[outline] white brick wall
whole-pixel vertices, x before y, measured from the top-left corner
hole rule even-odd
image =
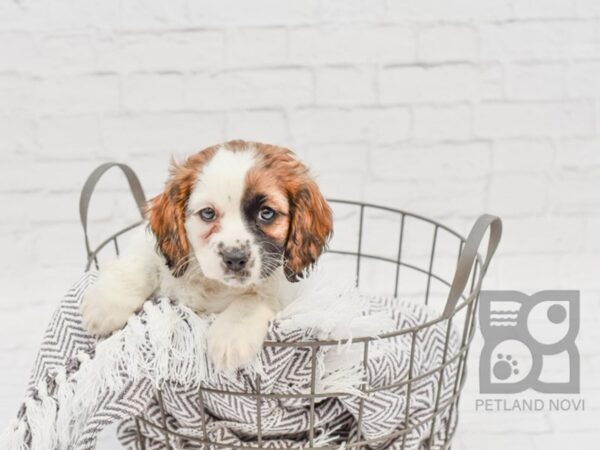
[[[0,366],[0,424],[8,421],[18,407],[38,341],[55,301],[81,271],[84,255],[76,208],[79,189],[89,171],[101,161],[117,159],[131,164],[138,171],[149,194],[159,191],[170,154],[180,155],[229,138],[257,139],[290,146],[312,165],[327,195],[389,204],[440,219],[465,233],[477,214],[488,211],[505,217],[505,237],[486,286],[531,291],[553,288],[582,289],[583,317],[579,341],[587,412],[576,414],[486,414],[474,412],[478,340],[471,354],[472,364],[456,448],[465,449],[494,448],[531,449],[596,448],[600,433],[600,358],[598,324],[600,317],[600,127],[598,111],[600,95],[600,2],[593,0],[311,0],[288,2],[273,0],[199,0],[7,1],[0,2],[0,211]],[[119,176],[112,174],[93,203],[95,239],[135,217]]]

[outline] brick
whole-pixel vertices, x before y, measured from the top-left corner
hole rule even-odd
[[[46,321],[48,317],[52,314],[52,307],[48,306],[39,306],[36,308],[31,305],[25,305],[21,310],[3,311],[3,329],[1,335],[3,343],[0,348],[4,353],[14,348],[10,341],[9,336],[15,336],[27,341],[28,347],[36,341],[42,339],[42,334],[39,329],[39,324]],[[18,316],[22,314],[28,314],[31,320],[25,321],[20,321]],[[27,363],[19,358],[15,362],[24,368],[27,367]],[[25,337],[30,334],[36,338],[30,340]]]
[[[18,234],[12,233],[10,234],[0,235],[0,245],[5,249],[10,249],[4,261],[0,262],[0,267],[3,271],[7,271],[15,267],[22,267],[33,260],[33,242],[30,235],[25,233]],[[13,197],[15,202],[19,200],[15,194]]]
[[[22,352],[34,357],[45,327],[49,321],[50,314],[56,303],[65,293],[73,282],[81,276],[82,265],[73,266],[57,265],[50,267],[43,267],[38,264],[35,268],[25,273],[13,267],[10,271],[3,271],[0,281],[3,287],[4,295],[2,305],[3,310],[23,309],[30,305],[35,305],[45,319],[37,322],[39,335],[30,334],[28,338],[20,339],[19,344],[27,350]],[[74,242],[81,243],[81,239],[74,236]],[[76,233],[76,229],[72,227],[72,232]],[[9,353],[21,353],[16,350]],[[22,392],[18,393],[22,400]],[[82,247],[83,258],[85,254]],[[29,363],[31,365],[31,357]]]
[[[62,160],[49,159],[36,161],[32,170],[33,175],[27,179],[27,184],[34,187],[38,186],[46,192],[51,195],[55,193],[79,193],[87,176],[97,166],[97,161],[81,160]],[[124,186],[124,182],[122,178],[120,186]],[[106,183],[104,177],[102,183]]]
[[[243,111],[231,112],[227,116],[226,139],[243,139],[253,141],[284,144],[288,135],[286,121],[284,116],[281,112],[275,111]]]
[[[198,70],[220,66],[225,62],[224,33],[219,31],[189,31],[166,32],[160,35],[143,33],[127,34],[114,38],[101,37],[97,43],[97,65],[105,70],[132,71],[149,71],[153,70],[168,71]]]
[[[514,450],[531,450],[533,448],[533,441],[531,436],[522,433],[518,434],[505,431],[493,434],[478,432],[473,432],[479,430],[473,430],[467,431],[463,430],[459,436],[460,439],[463,444],[465,449],[476,449],[480,447],[484,441],[488,450],[503,450],[507,448]],[[487,418],[489,422],[503,422],[502,417]],[[511,427],[518,421],[512,420],[508,420]],[[521,419],[521,423],[528,424],[530,420]],[[510,416],[513,413],[503,413]]]
[[[376,20],[380,21],[386,18],[388,3],[384,0],[371,0],[367,3],[362,0],[330,0],[320,4],[319,15],[319,19],[326,21],[337,21],[342,22]]]
[[[590,219],[586,225],[586,247],[595,252],[600,252],[600,219]]]
[[[418,60],[427,62],[470,61],[477,58],[478,50],[478,34],[475,28],[468,26],[446,25],[438,25],[426,28],[419,32],[418,55]]]
[[[453,105],[445,106],[418,106],[413,109],[414,113],[414,134],[415,138],[421,141],[460,140],[468,140],[471,136],[472,123],[470,106],[464,105]]]
[[[24,187],[18,195],[14,192],[0,193],[0,205],[3,205],[11,213],[10,216],[0,216],[0,224],[11,233],[15,233],[20,228],[31,223],[32,217],[32,212],[36,207],[35,203],[42,200],[43,195],[31,189]],[[17,223],[18,227],[12,227],[11,224],[13,221]]]
[[[557,258],[546,254],[542,255],[528,254],[507,254],[503,251],[494,258],[493,264],[499,281],[495,287],[501,289],[512,289],[524,292],[536,292],[543,289],[551,289],[558,286],[552,282],[549,285],[549,280],[556,280],[558,271],[557,266]],[[524,268],[536,268],[533,270],[524,270]],[[492,287],[486,282],[486,289]],[[495,213],[494,209],[489,211]],[[510,227],[510,223],[506,224]]]
[[[37,109],[38,101],[36,94],[39,87],[39,80],[35,78],[26,77],[15,75],[5,75],[0,77],[0,114],[5,114],[11,117],[17,115],[25,117],[29,115],[31,111]]]
[[[34,37],[26,33],[2,33],[0,36],[0,54],[3,56],[0,59],[0,72],[4,71],[19,72],[36,72],[40,67],[39,62],[40,54],[35,44]]]
[[[555,217],[546,218],[542,217],[520,218],[515,217],[509,221],[505,221],[502,248],[503,253],[508,254],[530,255],[537,254],[560,254],[564,252],[569,252],[582,247],[585,221],[579,218]]]
[[[11,114],[7,116],[0,114],[0,135],[3,137],[0,140],[0,161],[23,159],[25,152],[32,153],[36,146],[34,135],[34,120],[30,117]]]
[[[28,9],[30,18],[30,25],[45,32],[54,33],[58,33],[78,31],[84,31],[94,28],[98,30],[105,29],[109,29],[121,25],[120,4],[119,0],[108,0],[101,2],[86,1],[74,2],[70,0],[57,0],[51,5],[44,3],[33,3],[28,5]]]
[[[569,215],[578,214],[584,216],[588,214],[597,214],[600,210],[600,170],[596,167],[591,167],[572,171],[567,171],[550,185],[549,196],[552,211],[558,214],[564,214]]]
[[[165,152],[162,154],[149,154],[145,155],[141,154],[134,154],[123,156],[120,160],[129,165],[136,171],[146,194],[148,199],[161,192],[164,188],[165,182],[168,176],[168,170],[172,155],[178,160],[182,157],[187,155],[202,148],[202,143],[199,143],[197,147],[185,153],[183,151]],[[117,173],[116,179],[114,179],[112,187],[116,189],[122,188],[126,185],[122,174]]]
[[[532,21],[487,25],[481,28],[481,57],[485,60],[495,60],[499,59],[519,61],[568,60],[572,58],[593,58],[597,53],[597,26],[592,20],[580,21],[573,20],[569,21]]]
[[[489,191],[489,209],[501,217],[522,216],[535,216],[543,213],[547,207],[547,199],[546,176],[540,175],[534,173],[524,174],[505,174],[492,176]]]
[[[152,111],[179,110],[183,109],[184,101],[184,81],[181,75],[173,73],[163,73],[159,74],[133,74],[125,78],[123,90],[123,99],[124,107],[136,111]]]
[[[232,67],[247,66],[276,65],[281,64],[286,61],[288,54],[288,41],[286,29],[281,28],[236,28],[229,31],[227,38],[226,55],[227,53],[227,64]]]
[[[51,192],[53,193],[43,192],[26,197],[28,202],[18,207],[29,209],[29,211],[36,210],[35,214],[31,215],[31,224],[44,224],[37,227],[40,236],[44,235],[44,230],[50,224],[71,222],[76,224],[79,220],[78,212],[76,207],[78,200],[79,191],[73,191],[64,193]],[[65,208],[64,205],[74,205],[70,208]],[[60,224],[56,229],[60,228]]]
[[[25,193],[43,189],[45,181],[43,175],[48,175],[43,173],[38,172],[38,162],[30,162],[30,166],[28,170],[24,170],[25,164],[21,161],[6,161],[2,163],[3,175],[0,179],[0,192],[7,193],[17,193],[21,192]],[[54,167],[59,166],[55,162]]]
[[[600,16],[600,5],[597,1],[593,0],[577,0],[576,4],[577,6],[577,11],[580,17],[584,18],[595,17]]]
[[[353,177],[351,183],[348,182],[348,176],[333,172],[319,172],[318,182],[320,190],[328,198],[355,199],[359,199],[364,195],[364,191],[367,184],[367,180],[365,174],[360,174]]]
[[[480,67],[458,64],[460,65],[451,65],[427,67],[391,67],[383,70],[380,80],[380,101],[385,104],[394,103],[425,102],[436,101],[434,102],[473,100],[499,97],[501,93],[501,74],[497,68],[490,66]]]
[[[190,19],[193,23],[202,24],[250,25],[295,25],[315,21],[318,5],[316,0],[308,0],[300,2],[281,2],[277,0],[256,0],[251,3],[241,2],[234,0],[209,0],[201,2],[189,2]]]
[[[315,109],[311,108],[298,110],[291,115],[290,119],[292,136],[303,143],[330,143],[353,142],[359,141],[364,142],[379,142],[383,143],[404,141],[407,137],[410,129],[410,115],[407,109],[401,108],[358,108],[350,110],[332,109]]]
[[[389,205],[437,219],[443,219],[449,217],[475,217],[485,209],[485,179],[474,178],[470,179],[444,181],[443,185],[426,180],[417,182],[396,177],[395,181],[385,180],[369,180],[362,189],[364,199],[383,205]],[[353,198],[347,195],[343,197]],[[340,186],[340,190],[345,189]]]
[[[217,75],[199,74],[192,76],[188,79],[188,88],[186,94],[187,107],[191,109],[206,110],[220,110],[234,108],[279,107],[283,104],[288,105],[305,105],[311,103],[313,98],[313,82],[311,74],[308,70],[300,69],[272,69],[268,70],[256,70],[224,72]]]
[[[567,169],[580,169],[592,166],[600,166],[600,153],[598,150],[600,147],[600,140],[595,136],[590,138],[585,138],[565,139],[560,141],[557,146],[556,159],[558,164],[562,170]]]
[[[526,102],[520,103],[499,102],[495,103],[484,103],[476,107],[474,112],[475,122],[475,134],[480,137],[493,137],[497,138],[520,137],[576,136],[593,134],[594,129],[594,115],[593,106],[587,102]]]
[[[121,8],[122,4],[120,0],[106,0],[101,2],[92,2],[92,6],[88,6],[88,10],[94,11],[92,13],[87,15],[90,16],[90,25],[100,30],[111,30],[122,25],[122,10]]]
[[[599,79],[600,75],[600,63],[596,62],[575,62],[569,66],[567,73],[567,92],[570,97],[578,98],[593,97],[600,95],[600,83]]]
[[[372,27],[365,25],[357,25],[350,27],[299,28],[290,31],[290,56],[291,62],[302,64],[335,64],[372,62],[373,63],[402,63],[414,61],[416,56],[416,33],[412,28],[405,25]]]
[[[503,449],[510,448],[529,449],[532,447],[522,447],[523,443],[529,441],[527,433],[546,433],[551,432],[550,424],[546,415],[538,413],[518,412],[513,411],[509,412],[502,411],[496,412],[483,412],[481,411],[469,412],[464,411],[462,417],[464,421],[461,427],[462,431],[468,433],[481,433],[486,432],[491,434],[498,435],[498,439],[489,446],[494,449]],[[501,419],[507,416],[511,417],[511,420],[507,422]],[[507,437],[504,439],[500,439],[503,434]]]
[[[524,18],[560,18],[562,19],[576,16],[576,2],[572,0],[549,0],[543,2],[538,2],[534,0],[516,0],[514,6],[517,17]]]
[[[158,113],[156,114],[142,114],[134,116],[121,116],[109,117],[101,121],[101,137],[103,145],[102,155],[106,157],[112,155],[117,156],[124,152],[132,152],[140,154],[147,153],[166,152],[167,155],[174,151],[189,152],[223,140],[224,136],[224,118],[221,114],[181,113],[176,114],[168,113]]]
[[[569,414],[564,414],[549,417],[554,429],[558,432],[565,432],[575,434],[581,432],[585,433],[596,428],[597,424],[597,414],[588,410],[587,413]],[[586,407],[589,407],[589,401],[586,395]]]
[[[318,70],[316,76],[316,100],[318,104],[327,105],[358,105],[373,104],[375,101],[375,78],[373,70],[363,68],[343,67],[338,68],[326,68]]]
[[[0,31],[16,31],[25,29],[30,27],[30,20],[29,11],[23,8],[18,4],[14,2],[0,2],[0,17],[2,17],[2,21],[0,23]]]
[[[482,143],[473,143],[445,144],[417,147],[413,145],[406,145],[372,149],[370,165],[373,174],[377,179],[391,182],[397,180],[417,180],[425,182],[443,179],[465,180],[475,178],[484,178],[488,175],[490,168],[490,150],[489,145]]]
[[[536,448],[545,449],[556,449],[565,448],[565,446],[569,446],[572,448],[593,448],[594,443],[600,439],[600,432],[593,430],[588,430],[584,432],[572,433],[573,432],[554,433],[550,435],[541,435],[533,436],[534,444]]]
[[[87,116],[60,117],[52,118],[53,117],[42,118],[39,122],[36,133],[40,148],[39,153],[48,159],[60,157],[77,158],[84,158],[94,152],[101,148],[99,118],[95,116]]]
[[[109,74],[105,75],[83,76],[64,78],[65,77],[48,78],[40,85],[40,113],[51,113],[74,114],[81,113],[114,112],[120,109],[119,80],[117,75]]]
[[[512,2],[508,0],[502,0],[491,2],[485,2],[469,0],[456,0],[451,3],[443,0],[403,0],[388,3],[388,18],[404,21],[410,19],[427,20],[431,21],[484,20],[503,20],[512,17]]]
[[[497,140],[494,142],[493,157],[493,166],[495,172],[515,172],[540,173],[552,170],[554,162],[555,150],[551,142],[546,140],[520,139],[511,139],[507,140]]]
[[[342,176],[349,174],[362,174],[369,161],[368,150],[365,146],[361,145],[340,144],[342,145],[331,144],[327,145],[311,145],[308,149],[308,153],[306,157],[306,161],[316,175],[320,176],[327,174],[336,173]]]
[[[565,94],[565,88],[566,68],[558,64],[518,64],[508,68],[508,94],[510,98],[531,100],[540,99],[561,99]]]
[[[39,42],[40,65],[45,71],[63,73],[72,73],[93,72],[96,68],[96,54],[92,37],[88,34],[80,33],[82,34],[54,35],[47,36]]]
[[[180,26],[185,26],[188,21],[188,15],[187,2],[184,0],[168,0],[170,1],[154,0],[150,1],[144,0],[130,0],[122,4],[122,19],[123,23],[127,24],[127,28],[165,27]]]

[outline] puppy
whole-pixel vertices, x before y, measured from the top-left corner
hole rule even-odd
[[[221,145],[210,147],[190,157],[181,165],[173,163],[164,192],[148,202],[146,229],[141,229],[126,252],[118,259],[100,271],[97,281],[86,293],[81,306],[84,326],[94,335],[107,335],[124,326],[129,318],[153,295],[166,296],[175,299],[198,313],[218,313],[207,334],[209,356],[219,369],[233,369],[249,363],[259,352],[266,335],[268,324],[280,307],[278,295],[285,283],[297,281],[317,261],[333,231],[331,210],[305,167],[290,150],[270,145],[240,141],[232,141]]]

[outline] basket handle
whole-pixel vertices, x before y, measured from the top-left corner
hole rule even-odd
[[[471,229],[459,258],[453,281],[451,285],[446,304],[443,314],[443,318],[447,319],[452,315],[459,300],[465,289],[478,254],[478,250],[488,227],[490,231],[487,252],[482,268],[480,272],[475,291],[480,290],[483,278],[500,241],[502,233],[502,222],[500,218],[496,216],[486,214],[479,217]]]
[[[97,167],[88,177],[81,191],[79,205],[80,218],[83,229],[88,260],[92,253],[89,241],[88,232],[88,213],[90,200],[97,184],[104,174],[110,169],[117,166],[124,174],[127,180],[131,192],[134,198],[142,219],[145,219],[145,212],[146,198],[139,179],[134,171],[128,165],[114,162],[107,162]]]

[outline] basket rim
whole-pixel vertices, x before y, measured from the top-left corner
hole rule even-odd
[[[415,334],[424,329],[435,325],[446,320],[450,320],[464,308],[469,306],[479,296],[479,289],[475,288],[468,295],[464,293],[460,296],[462,300],[455,308],[449,317],[440,316],[418,325],[400,330],[396,330],[372,336],[362,336],[346,339],[305,340],[289,342],[265,340],[262,348],[285,347],[299,347],[310,348],[323,346],[327,347],[347,344],[364,343],[385,339],[389,339],[410,334]],[[460,240],[462,246],[466,241],[466,237],[449,227],[423,215],[383,205],[352,200],[332,198],[326,200],[330,203],[360,207],[361,216],[366,208],[385,211],[416,219],[433,225],[444,230]],[[140,220],[117,231],[100,243],[95,249],[91,251],[85,268],[85,273],[90,270],[100,251],[112,241],[115,242],[115,246],[118,250],[116,238],[137,227],[144,224],[145,220]],[[419,267],[389,258],[366,254],[360,254],[360,257],[382,260],[426,274],[451,288],[451,283],[446,280]],[[327,252],[334,254],[359,255],[359,253],[349,251],[327,250]],[[481,254],[477,253],[477,264],[481,267],[483,262]]]

